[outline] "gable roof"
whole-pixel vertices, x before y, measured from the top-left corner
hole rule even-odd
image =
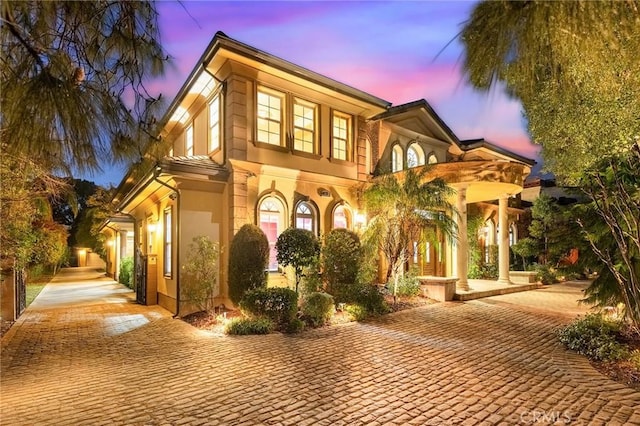
[[[473,139],[460,141],[461,145],[461,149],[466,152],[476,149],[484,148],[512,158],[516,160],[532,166],[536,164],[536,161],[525,157],[520,155],[501,147],[487,141],[482,138],[477,139]]]

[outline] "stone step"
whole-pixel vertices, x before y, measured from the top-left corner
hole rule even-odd
[[[469,291],[462,291],[456,290],[456,294],[454,296],[454,300],[463,301],[473,300],[488,297],[519,292],[532,290],[542,288],[545,286],[537,283],[531,284],[511,284],[498,288],[476,291],[473,290]]]

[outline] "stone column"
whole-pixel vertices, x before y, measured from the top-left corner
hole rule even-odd
[[[119,231],[120,235],[120,253],[119,255],[121,259],[130,255],[127,251],[127,230],[121,230]]]
[[[507,213],[508,197],[503,197],[499,199],[499,239],[498,243],[499,247],[499,275],[498,282],[506,284],[510,284],[509,273],[509,240],[508,217]]]
[[[456,251],[456,269],[458,277],[457,287],[459,290],[468,291],[469,289],[467,274],[468,274],[468,253],[469,251],[467,229],[467,213],[466,188],[460,188],[457,192],[457,202],[456,207],[458,211],[458,217],[457,221],[458,231],[458,237]]]

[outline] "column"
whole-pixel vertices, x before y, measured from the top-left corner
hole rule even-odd
[[[119,255],[121,259],[130,255],[127,251],[127,230],[121,230],[119,231],[120,235],[120,253]]]
[[[509,233],[507,209],[508,200],[508,196],[499,199],[499,239],[498,243],[499,247],[499,275],[498,282],[508,284],[510,283],[509,274]]]
[[[457,223],[458,229],[458,238],[456,250],[456,269],[458,277],[457,287],[459,290],[468,291],[469,289],[467,274],[468,274],[468,255],[469,251],[467,229],[467,213],[466,188],[460,188],[457,192],[457,202],[456,207],[458,211]]]

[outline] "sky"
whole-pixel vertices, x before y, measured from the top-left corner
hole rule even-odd
[[[436,112],[461,140],[481,138],[521,155],[539,161],[539,147],[530,142],[519,101],[508,98],[500,88],[487,93],[477,91],[467,84],[461,70],[463,48],[456,38],[474,5],[471,1],[267,1],[258,2],[236,1],[157,1],[162,44],[173,61],[164,77],[150,83],[151,92],[161,92],[166,99],[172,100],[217,31],[222,31],[232,38],[398,105],[425,98]],[[83,177],[103,185],[117,185],[125,174],[126,166],[107,168],[104,173]]]

